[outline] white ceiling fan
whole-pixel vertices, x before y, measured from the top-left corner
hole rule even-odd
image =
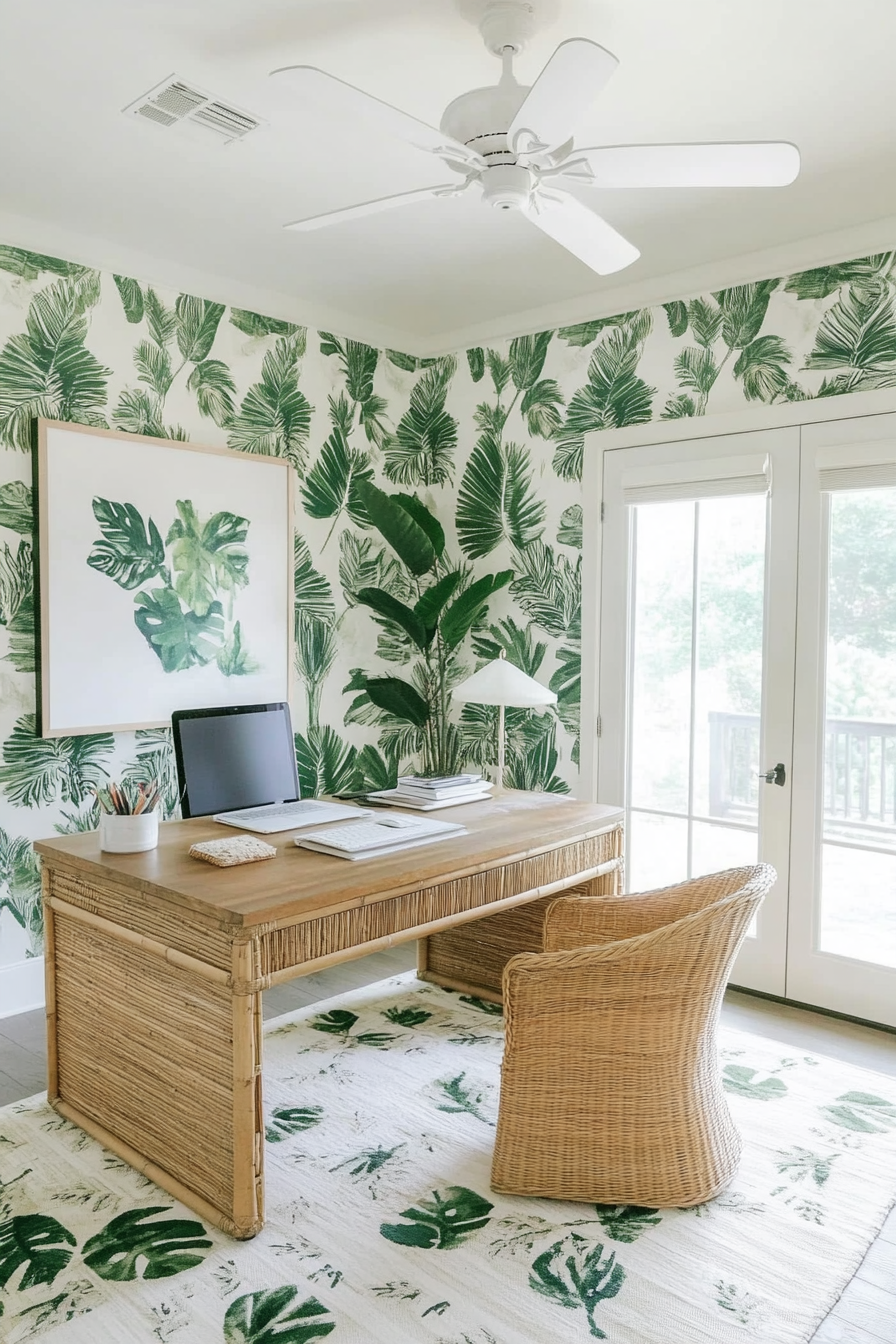
[[[486,202],[499,210],[515,210],[600,275],[609,274],[632,264],[640,254],[636,247],[568,191],[568,187],[627,188],[784,186],[796,179],[800,165],[799,149],[787,142],[717,143],[574,147],[574,134],[583,117],[608,82],[619,62],[613,54],[589,39],[571,39],[560,43],[531,88],[517,84],[511,64],[534,30],[533,6],[525,0],[489,0],[479,27],[488,49],[504,63],[499,84],[465,93],[448,105],[438,129],[310,65],[287,67],[270,72],[314,105],[320,115],[352,116],[430,154],[462,179],[388,196],[295,221],[285,227],[301,231],[314,230],[433,197],[454,196],[477,188]]]

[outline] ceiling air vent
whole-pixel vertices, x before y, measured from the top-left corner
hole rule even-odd
[[[173,75],[122,110],[127,114],[145,119],[165,127],[187,126],[204,131],[225,143],[244,138],[261,125],[260,120],[243,110],[222,101]]]

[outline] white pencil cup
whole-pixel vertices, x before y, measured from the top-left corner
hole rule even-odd
[[[156,847],[158,843],[159,816],[156,810],[135,815],[109,814],[101,811],[99,833],[101,850],[119,853],[135,853],[149,850]]]

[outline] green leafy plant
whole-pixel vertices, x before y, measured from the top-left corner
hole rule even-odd
[[[329,1310],[313,1296],[300,1301],[301,1290],[294,1286],[284,1286],[274,1289],[262,1290],[236,1298],[228,1307],[224,1320],[224,1344],[305,1344],[328,1335],[335,1329],[335,1321],[322,1319],[330,1315]]]
[[[240,621],[233,621],[233,603],[238,592],[248,584],[247,519],[226,511],[218,511],[203,523],[191,500],[177,500],[177,515],[164,540],[152,517],[145,521],[135,505],[94,497],[93,511],[101,533],[86,563],[127,591],[136,591],[134,622],[168,674],[214,661],[225,676],[245,675],[258,669],[244,645]],[[141,587],[157,579],[162,583],[158,588]]]
[[[415,661],[412,670],[413,682],[397,677],[373,676],[357,670],[345,690],[359,693],[352,707],[355,712],[368,705],[413,730],[409,740],[421,754],[424,773],[456,774],[461,766],[461,736],[449,715],[449,697],[452,681],[459,679],[458,660],[461,646],[470,630],[484,619],[490,597],[513,580],[512,571],[488,574],[470,583],[463,569],[451,567],[446,557],[444,533],[437,519],[416,496],[387,494],[365,479],[358,484],[358,491],[370,519],[403,564],[414,601],[412,606],[382,587],[366,586],[354,593],[356,601],[368,607],[383,630],[400,644]]]
[[[414,1206],[402,1211],[399,1216],[410,1221],[398,1224],[381,1223],[380,1232],[383,1237],[397,1244],[425,1249],[451,1249],[461,1244],[489,1222],[493,1203],[466,1187],[450,1186],[443,1191],[433,1191],[431,1199],[422,1199]]]
[[[603,1244],[591,1245],[580,1234],[570,1233],[567,1237],[554,1243],[533,1261],[529,1279],[530,1287],[562,1307],[572,1310],[584,1308],[592,1337],[606,1339],[606,1332],[597,1325],[593,1315],[601,1302],[616,1297],[625,1282],[626,1274],[622,1266],[617,1264],[614,1252],[605,1258]]]

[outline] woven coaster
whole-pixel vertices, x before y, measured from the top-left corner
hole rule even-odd
[[[268,859],[276,857],[278,850],[253,836],[239,836],[194,844],[189,851],[189,856],[222,867],[231,866]]]

